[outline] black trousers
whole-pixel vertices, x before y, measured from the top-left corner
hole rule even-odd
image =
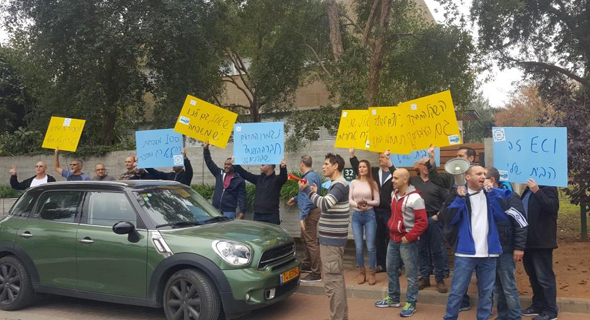
[[[377,208],[374,208],[375,212],[376,222],[377,226],[375,243],[376,247],[377,266],[381,266],[382,270],[386,270],[386,265],[387,247],[390,239],[388,225],[387,226],[388,221],[391,216],[391,211]]]
[[[280,225],[281,221],[280,220],[280,216],[278,212],[276,213],[256,213],[255,211],[253,218],[254,221],[263,222],[279,225]]]
[[[523,260],[524,267],[526,272],[529,277],[530,283],[533,290],[532,307],[539,311],[552,317],[557,317],[558,311],[556,300],[556,284],[555,275],[553,271],[553,264],[552,255],[553,249],[526,249]]]

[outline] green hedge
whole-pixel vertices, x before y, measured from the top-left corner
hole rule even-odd
[[[22,192],[11,188],[10,186],[1,185],[0,188],[0,198],[15,198],[19,197],[22,193]]]

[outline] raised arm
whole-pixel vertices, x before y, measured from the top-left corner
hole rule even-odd
[[[533,179],[529,179],[527,182],[527,185],[532,193],[532,195],[541,205],[541,214],[546,216],[548,215],[556,219],[557,219],[559,207],[559,201],[558,192],[556,187],[539,187]]]
[[[277,179],[277,183],[279,187],[281,187],[286,183],[288,179],[288,175],[287,171],[286,162],[284,158],[281,161],[280,167],[280,171],[279,175]]]
[[[203,153],[205,163],[210,172],[216,177],[220,174],[221,174],[221,169],[216,165],[212,159],[211,154],[208,143],[204,144]]]
[[[350,159],[351,167],[352,167],[354,174],[358,176],[358,171],[359,163],[360,163],[358,159],[355,155],[355,151],[354,146],[352,149],[351,147],[349,151]]]
[[[154,179],[163,180],[168,180],[168,176],[167,173],[160,171],[157,170],[153,168],[147,168],[145,169]]]
[[[234,170],[241,176],[246,180],[256,185],[259,177],[261,177],[259,175],[255,175],[249,172],[244,169],[239,165],[234,165]]]
[[[62,175],[63,171],[64,170],[60,167],[59,160],[59,148],[56,148],[54,154],[54,170],[60,175]]]
[[[10,171],[11,176],[10,179],[10,184],[13,189],[18,190],[26,190],[30,185],[30,179],[25,180],[21,182],[18,182],[17,177],[17,166],[13,165]]]

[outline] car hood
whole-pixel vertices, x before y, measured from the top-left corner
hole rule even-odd
[[[286,231],[279,227],[271,224],[251,221],[239,220],[231,220],[233,221],[221,222],[199,226],[169,230],[160,230],[162,236],[174,250],[177,246],[194,246],[198,244],[199,247],[203,245],[210,248],[213,240],[231,240],[241,242],[247,244],[255,250],[264,250],[284,244],[293,242],[293,239]]]

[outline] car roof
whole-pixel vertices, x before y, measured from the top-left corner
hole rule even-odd
[[[34,190],[39,191],[44,191],[58,189],[96,189],[115,190],[134,189],[138,190],[160,186],[185,186],[177,181],[149,180],[118,180],[116,181],[62,181],[43,184],[32,188],[29,188],[28,191]]]

